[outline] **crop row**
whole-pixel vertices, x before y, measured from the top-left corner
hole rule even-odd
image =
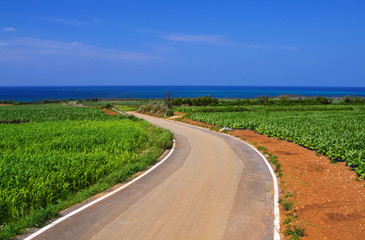
[[[314,149],[334,160],[344,160],[349,165],[353,167],[357,174],[364,178],[365,176],[365,111],[357,110],[351,111],[301,111],[275,112],[268,111],[254,112],[226,112],[204,113],[200,112],[192,114],[191,119],[222,127],[230,127],[236,129],[250,129],[262,134],[291,141],[311,149]]]
[[[174,107],[174,111],[181,112],[189,113],[202,112],[235,112],[258,111],[331,111],[338,110],[336,111],[343,110],[365,110],[365,107],[362,105],[299,105],[277,106],[276,105],[270,106],[264,106],[257,105],[253,106],[204,106],[182,107]]]
[[[111,116],[104,114],[102,110],[98,108],[94,108],[90,107],[86,108],[67,106],[56,104],[51,104],[47,105],[30,105],[8,106],[0,106],[0,120],[6,121],[17,120],[29,120],[33,122],[58,121],[81,120],[107,120],[119,118],[125,118],[122,116]]]

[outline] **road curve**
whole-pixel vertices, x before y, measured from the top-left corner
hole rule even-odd
[[[274,203],[273,181],[270,172],[265,163],[257,152],[247,145],[227,136],[180,123],[139,114],[135,115],[173,132],[176,142],[176,148],[167,161],[147,175],[121,191],[68,218],[40,234],[35,239],[165,239],[274,239]]]

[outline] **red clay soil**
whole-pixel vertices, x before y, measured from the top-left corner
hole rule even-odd
[[[174,116],[182,117],[186,115],[188,113],[180,112],[174,112]]]
[[[105,114],[112,115],[119,115],[119,113],[117,113],[108,109],[104,108],[101,110],[103,110]]]
[[[254,145],[266,147],[269,153],[276,155],[281,166],[283,175],[279,180],[281,189],[284,193],[290,192],[294,194],[293,201],[295,204],[293,208],[296,212],[297,218],[290,224],[305,227],[305,235],[302,239],[311,239],[315,240],[320,239],[365,239],[365,181],[361,179],[342,162],[332,163],[328,158],[313,151],[284,140],[279,140],[259,134],[250,130],[236,130],[227,132],[234,136],[242,138]],[[182,121],[195,125],[211,128],[212,126],[202,123],[184,119]],[[281,230],[283,231],[288,225],[283,225],[283,220],[286,218],[284,209],[281,205]],[[284,239],[290,239],[287,235]]]

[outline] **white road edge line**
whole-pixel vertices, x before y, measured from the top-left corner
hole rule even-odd
[[[255,147],[248,143],[230,135],[226,134],[227,135],[249,146],[253,149],[262,157],[268,168],[271,174],[273,179],[274,197],[274,213],[275,217],[274,222],[274,240],[279,240],[281,239],[280,234],[280,220],[279,201],[279,194],[277,178],[270,164],[264,155],[258,150]]]
[[[253,149],[261,156],[269,170],[272,176],[273,181],[274,195],[274,213],[275,217],[274,222],[274,235],[273,239],[275,240],[279,240],[281,239],[280,234],[280,219],[279,200],[279,196],[278,183],[277,178],[270,164],[264,155],[258,150],[253,146],[247,142],[246,142],[231,135],[223,133],[217,132],[216,133],[228,136],[247,145]],[[202,127],[189,124],[182,122],[175,121],[171,120],[168,120],[174,122],[175,122],[204,130],[211,132],[214,132],[210,130]]]
[[[114,190],[106,195],[95,200],[87,204],[68,214],[60,218],[46,226],[42,228],[36,232],[25,238],[24,240],[30,240],[34,238],[49,229],[61,222],[74,215],[95,204],[103,200],[120,191],[137,181],[152,171],[168,159],[173,152],[175,148],[175,140],[173,140],[173,146],[167,156],[166,156],[156,164],[145,172],[136,178],[127,183],[119,188]]]

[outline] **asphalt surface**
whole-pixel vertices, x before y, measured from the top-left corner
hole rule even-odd
[[[170,157],[158,167],[150,173],[121,191],[70,217],[42,233],[33,239],[160,239],[273,239],[274,234],[273,193],[273,183],[269,170],[259,155],[250,147],[228,136],[180,123],[139,114],[134,115],[173,132],[176,142],[176,148]]]

